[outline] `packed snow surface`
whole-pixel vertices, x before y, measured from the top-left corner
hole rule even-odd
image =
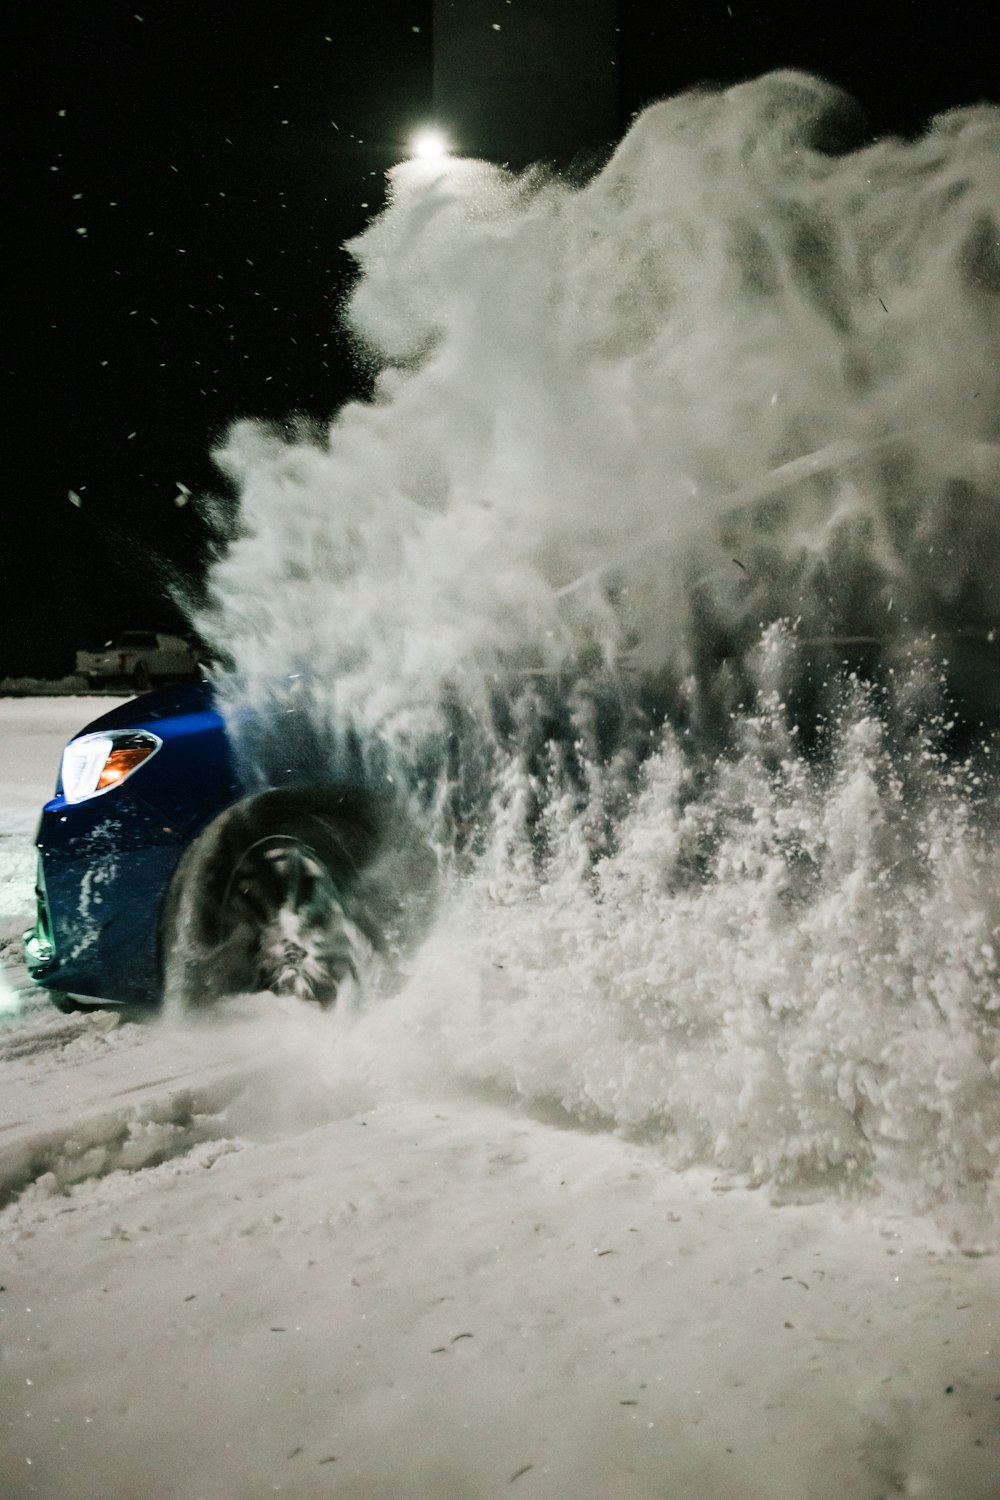
[[[5,1012],[0,1042],[2,1493],[13,1496],[234,1500],[261,1494],[450,1500],[516,1494],[548,1500],[875,1500],[995,1500],[1000,1470],[998,968],[996,793],[992,632],[997,622],[997,114],[985,108],[944,117],[921,139],[845,151],[852,107],[817,80],[787,74],[658,104],[639,119],[603,172],[582,188],[468,162],[412,163],[395,174],[391,207],[353,246],[362,273],[348,315],[376,371],[373,400],[347,406],[325,431],[236,427],[219,456],[236,493],[213,504],[223,543],[197,623],[234,667],[219,685],[249,780],[271,776],[296,741],[408,795],[441,857],[437,918],[394,992],[321,1012],[268,995],[240,997],[209,1019],[60,1016],[25,991],[15,935],[31,910],[30,809],[50,791],[62,739],[93,714],[70,700],[0,704]],[[839,666],[870,644],[871,684]]]

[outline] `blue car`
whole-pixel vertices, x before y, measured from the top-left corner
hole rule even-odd
[[[625,800],[619,808],[604,784],[604,835],[594,818],[595,854],[609,846],[631,784],[668,718],[679,728],[699,795],[711,796],[713,762],[728,744],[729,703],[752,702],[753,685],[730,674],[730,698],[715,690],[713,672],[705,669],[706,692],[685,697],[662,685],[640,692],[592,672],[583,691],[522,674],[510,697],[498,692],[485,733],[459,704],[445,704],[423,757],[410,745],[404,769],[383,748],[330,728],[302,673],[276,685],[270,702],[221,714],[211,684],[202,681],[148,694],[108,712],[77,735],[65,748],[55,796],[43,809],[38,835],[37,919],[24,941],[29,973],[62,1004],[176,1005],[196,1010],[228,995],[270,991],[331,1005],[345,984],[392,973],[429,923],[438,879],[434,846],[476,850],[498,767],[514,758],[524,774],[525,815],[544,858],[545,820],[538,816],[556,746],[561,795],[586,801],[587,765],[613,765]],[[801,641],[783,707],[796,725],[800,754],[822,757],[833,743],[827,733],[849,665],[880,686],[874,698],[906,734],[908,687],[894,710],[894,658],[872,639]],[[969,635],[948,645],[948,714],[931,719],[939,749],[960,760],[1000,718],[1000,693],[993,640]]]
[[[198,682],[144,696],[104,714],[71,740],[64,751],[55,796],[43,808],[38,834],[37,917],[24,942],[29,974],[64,1006],[103,1002],[129,1006],[157,1006],[166,996],[195,1009],[228,994],[273,990],[330,1005],[346,980],[358,978],[364,965],[393,962],[425,924],[433,903],[436,863],[427,841],[387,781],[377,790],[360,766],[341,754],[337,773],[290,711],[246,725],[242,743],[218,711],[210,684]]]

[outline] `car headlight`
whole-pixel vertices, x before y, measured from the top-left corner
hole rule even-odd
[[[60,776],[62,795],[67,802],[75,803],[110,790],[119,785],[160,748],[162,740],[147,731],[126,731],[110,730],[81,736],[72,741],[63,752]]]

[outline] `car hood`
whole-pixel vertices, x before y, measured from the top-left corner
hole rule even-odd
[[[148,727],[155,730],[157,723],[194,714],[217,713],[213,686],[208,680],[200,680],[150,692],[117,706],[86,725],[74,738],[104,730]]]

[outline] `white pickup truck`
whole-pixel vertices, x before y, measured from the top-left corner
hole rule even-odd
[[[156,684],[192,678],[197,675],[198,665],[195,649],[181,637],[160,632],[136,630],[124,632],[97,651],[77,651],[75,673],[85,678],[90,686],[126,682],[138,692]]]

